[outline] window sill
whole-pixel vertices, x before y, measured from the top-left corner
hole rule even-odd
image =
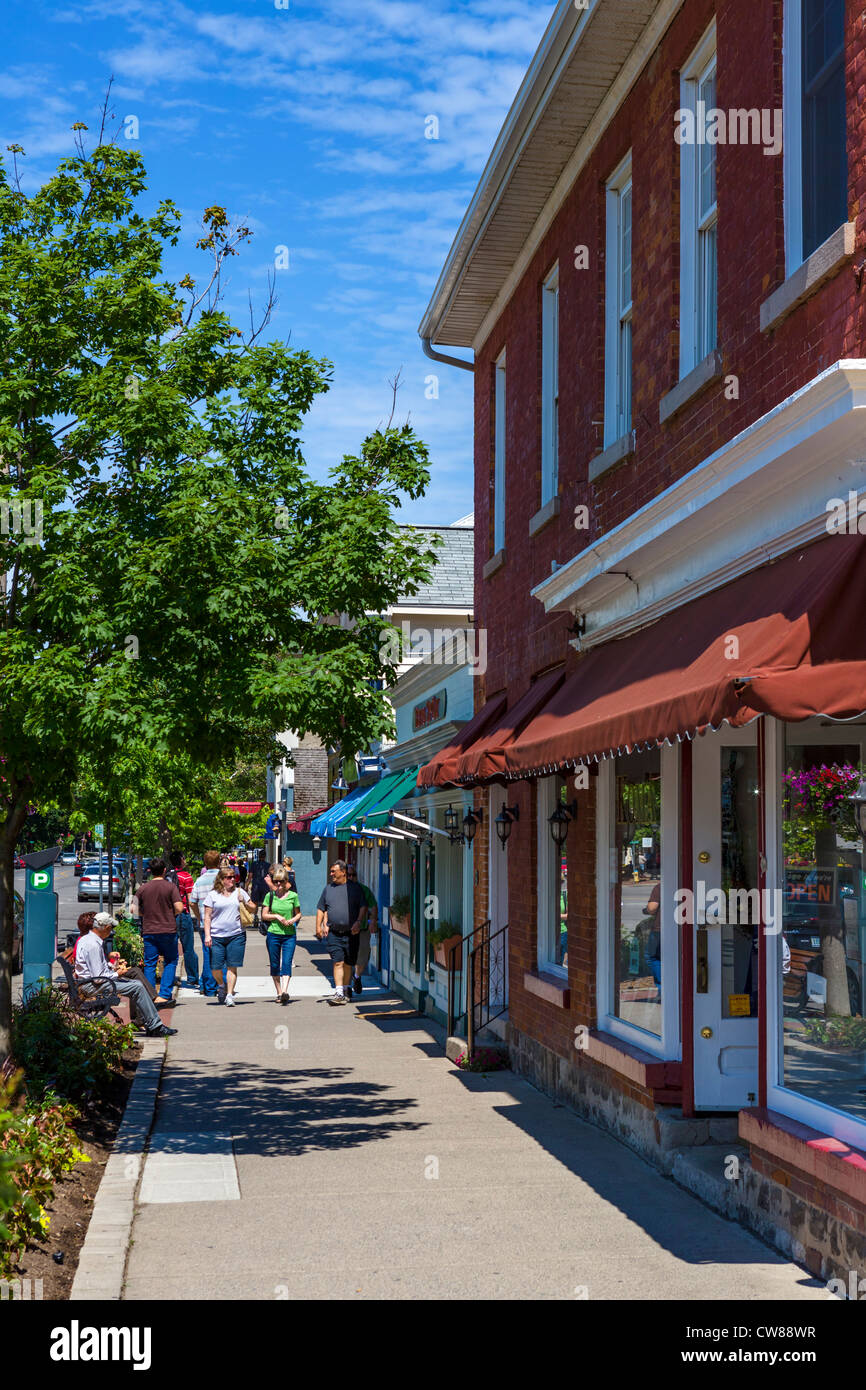
[[[720,350],[714,349],[676,384],[659,402],[659,423],[664,424],[713,381],[718,380],[722,374],[722,360]]]
[[[787,1164],[826,1185],[860,1206],[864,1206],[864,1179],[866,1175],[866,1153],[806,1125],[763,1107],[756,1107],[739,1111],[739,1135],[743,1141],[783,1165]]]
[[[499,550],[483,565],[482,576],[484,580],[488,579],[500,569],[504,563],[506,552],[504,547]]]
[[[760,306],[760,328],[763,333],[776,327],[797,307],[820,288],[855,252],[855,223],[845,222],[797,268]]]
[[[536,534],[553,519],[559,515],[560,509],[560,497],[556,494],[529,519],[529,535],[532,536]]]
[[[526,971],[523,980],[524,989],[549,1003],[566,1010],[570,1008],[570,990],[566,979],[542,971],[534,972]]]
[[[679,1060],[661,1060],[653,1054],[605,1033],[595,1032],[590,1033],[583,1051],[593,1060],[616,1072],[633,1083],[653,1092],[662,1091],[680,1092],[682,1084],[682,1065]]]
[[[589,461],[589,481],[595,481],[604,473],[619,463],[635,450],[635,431],[633,430],[622,436],[603,451]]]

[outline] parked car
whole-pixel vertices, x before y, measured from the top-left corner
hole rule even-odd
[[[24,898],[20,892],[14,889],[13,930],[12,973],[20,973],[23,968],[23,938]]]
[[[107,866],[98,866],[87,867],[79,879],[77,896],[79,902],[86,901],[98,900],[100,896],[100,880],[103,898],[107,898],[109,887],[109,878]],[[111,879],[111,889],[113,898],[116,902],[123,897],[126,889],[126,880],[115,867]]]

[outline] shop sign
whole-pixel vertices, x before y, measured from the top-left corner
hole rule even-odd
[[[422,730],[445,717],[447,704],[447,691],[444,687],[413,707],[412,722],[413,733]]]
[[[786,888],[787,906],[798,904],[813,906],[834,904],[836,893],[836,869],[814,867],[807,869],[786,868]]]

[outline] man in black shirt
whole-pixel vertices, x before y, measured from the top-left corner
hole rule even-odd
[[[367,911],[365,898],[360,885],[348,881],[346,863],[338,859],[330,868],[330,881],[324,889],[317,905],[316,934],[319,939],[324,939],[334,966],[335,995],[327,1002],[336,1005],[344,1005],[350,1001],[353,969],[358,953],[359,935],[366,921]]]

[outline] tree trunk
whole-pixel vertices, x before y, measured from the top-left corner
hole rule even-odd
[[[27,798],[22,792],[13,795],[12,805],[8,808],[5,821],[0,822],[0,1065],[11,1053],[12,989],[12,970],[14,923],[14,861],[16,844],[27,813]]]
[[[168,864],[170,857],[173,847],[173,839],[172,834],[165,817],[160,816],[158,823],[158,837],[160,846],[163,852],[163,856]]]
[[[825,1015],[851,1016],[847,970],[844,915],[841,900],[836,893],[834,902],[818,908],[821,939],[821,952],[826,989]],[[834,829],[819,829],[816,834],[816,864],[821,867],[834,865],[839,857],[836,847],[836,833]]]

